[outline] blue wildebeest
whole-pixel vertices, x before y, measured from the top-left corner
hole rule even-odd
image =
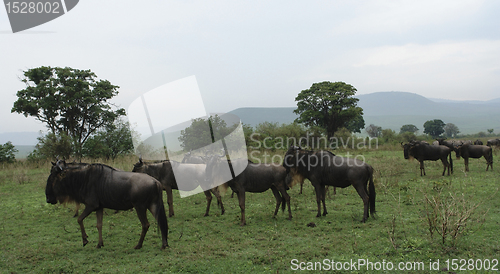
[[[306,177],[311,182],[315,190],[318,210],[317,217],[321,217],[321,201],[323,204],[323,217],[327,214],[325,203],[325,186],[331,186],[344,188],[352,185],[356,190],[363,201],[364,205],[363,223],[369,218],[369,212],[373,215],[375,212],[375,200],[376,196],[373,178],[373,168],[364,162],[357,159],[336,156],[332,153],[327,151],[308,151],[297,147],[291,146],[285,155],[283,165],[291,177],[287,182],[291,185],[297,182],[302,182]],[[368,181],[370,187],[367,189]]]
[[[453,172],[453,163],[451,153],[452,149],[446,146],[442,145],[431,145],[417,141],[412,141],[406,144],[401,143],[404,150],[404,158],[408,160],[411,156],[419,161],[420,165],[421,176],[426,175],[424,165],[424,161],[429,160],[433,161],[440,160],[442,161],[444,168],[442,175],[444,176],[447,168],[448,170],[448,175],[450,175],[450,171]],[[447,158],[449,155],[449,163]]]
[[[135,164],[132,172],[136,172],[145,173],[159,180],[167,194],[167,203],[169,207],[169,217],[174,216],[172,189],[179,189],[174,173],[174,167],[181,175],[193,180],[189,180],[190,185],[184,185],[182,190],[187,191],[191,191],[197,188],[201,183],[205,182],[205,164],[193,164],[183,163],[167,160],[155,163],[146,163],[139,159],[139,162]],[[212,192],[216,197],[221,209],[221,216],[225,211],[219,192],[217,188],[213,188],[204,192],[207,202],[206,212],[205,212],[204,216],[209,216],[209,212],[212,199]]]
[[[286,204],[288,206],[289,218],[290,221],[292,217],[290,205],[290,197],[286,190],[285,179],[287,175],[285,168],[277,164],[264,164],[254,163],[245,159],[227,160],[224,155],[212,155],[207,162],[206,169],[207,180],[210,180],[210,184],[219,185],[225,187],[229,186],[237,194],[241,211],[241,226],[246,225],[245,212],[245,192],[261,193],[271,189],[276,200],[276,207],[273,215],[273,219],[279,210],[280,204],[284,212]],[[235,168],[243,166],[247,164],[243,172],[227,182],[223,182],[219,175],[224,173],[230,164]]]
[[[481,140],[477,139],[478,140],[474,141],[474,145],[483,145],[483,142]]]
[[[487,141],[487,146],[491,146],[489,147],[496,146],[500,146],[500,139],[491,139]]]
[[[493,170],[493,159],[492,148],[487,146],[481,145],[476,145],[465,144],[456,146],[456,156],[458,160],[460,157],[464,158],[465,169],[466,173],[469,169],[468,162],[469,164],[469,158],[479,158],[483,157],[487,160],[487,165],[486,172],[491,165],[491,170]]]
[[[137,249],[141,248],[146,234],[150,225],[147,218],[147,209],[151,212],[157,221],[162,235],[162,249],[167,248],[168,225],[162,198],[162,190],[160,182],[148,175],[122,171],[100,164],[71,163],[67,164],[63,161],[59,160],[52,166],[45,190],[47,203],[55,204],[69,200],[84,204],[85,208],[83,212],[78,218],[84,247],[88,242],[83,221],[91,212],[96,211],[99,237],[97,248],[103,247],[102,231],[103,209],[108,208],[118,210],[126,210],[135,208],[142,226],[142,231],[138,244],[133,248]]]

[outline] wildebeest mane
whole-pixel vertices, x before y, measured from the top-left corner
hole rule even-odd
[[[61,203],[72,202],[83,203],[85,194],[91,186],[90,184],[94,182],[105,182],[111,179],[114,171],[118,171],[117,169],[103,164],[73,163],[69,163],[63,171],[56,173],[51,173],[48,180],[53,180],[54,191],[58,194],[58,199]]]

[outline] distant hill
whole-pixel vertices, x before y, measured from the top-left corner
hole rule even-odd
[[[473,134],[493,128],[495,133],[500,133],[500,98],[487,101],[458,101],[443,99],[429,99],[414,93],[392,91],[394,92],[379,92],[355,96],[359,99],[358,105],[363,108],[365,125],[375,124],[385,129],[392,129],[398,133],[402,125],[412,124],[420,128],[419,134],[423,133],[423,125],[427,120],[440,119],[447,123],[454,123],[459,129],[462,134]],[[267,108],[262,107],[237,108],[230,112],[240,117],[243,123],[254,126],[264,122],[292,123],[298,116],[292,112],[296,107]],[[9,133],[0,133],[0,145],[10,141],[20,150],[19,156],[24,157],[33,150],[33,146],[37,143],[40,132],[11,132]]]
[[[364,118],[366,126],[374,124],[383,128],[394,129],[397,133],[403,124],[413,124],[420,129],[419,133],[423,133],[423,124],[427,121],[433,119],[440,119],[447,123],[454,123],[459,128],[461,133],[466,134],[470,134],[477,133],[481,131],[485,132],[489,129],[493,128],[496,133],[500,132],[500,98],[488,101],[434,101],[414,93],[402,92],[392,92],[380,92],[356,96],[359,100],[358,105],[364,109]],[[286,107],[284,108],[239,108],[230,112],[239,116],[243,123],[254,126],[265,121],[283,123],[292,123],[298,116],[292,112],[297,108],[293,107]]]

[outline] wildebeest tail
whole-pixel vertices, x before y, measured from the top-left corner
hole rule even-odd
[[[168,223],[164,206],[161,189],[160,190],[160,194],[161,194],[158,199],[157,206],[156,215],[155,217],[158,223],[162,236],[166,239],[168,239]],[[167,247],[168,245],[168,240],[167,242]]]
[[[450,151],[449,157],[450,165],[451,173],[453,173],[453,162],[452,157],[453,159],[452,154],[452,152]]]
[[[370,166],[370,170],[369,189],[369,197],[370,213],[372,214],[376,212],[375,207],[376,192],[375,189],[373,178],[374,169],[371,167]]]

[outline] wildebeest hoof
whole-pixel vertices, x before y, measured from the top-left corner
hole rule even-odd
[[[316,227],[316,224],[313,222],[311,222],[307,224],[307,227]]]
[[[95,247],[98,248],[98,249],[104,246],[103,245],[103,244],[99,244]]]
[[[134,249],[138,249],[142,248],[142,245],[139,244],[135,246]]]
[[[163,246],[162,244],[161,250],[163,250],[167,247],[169,247],[169,245],[168,244],[164,244]]]
[[[84,239],[86,240],[83,240],[83,246],[87,246],[85,245],[88,244],[88,240]]]

